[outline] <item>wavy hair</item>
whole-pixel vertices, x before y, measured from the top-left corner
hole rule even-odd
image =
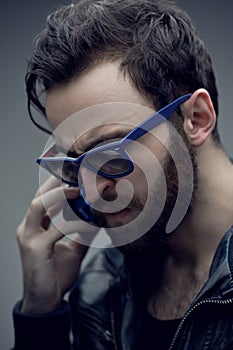
[[[26,87],[29,113],[35,124],[43,130],[49,132],[48,130],[38,124],[32,116],[31,106],[33,106],[46,117],[46,112],[43,104],[40,100],[41,93],[68,82],[77,77],[90,67],[104,60],[112,61],[120,59],[120,67],[124,74],[128,74],[137,90],[152,102],[157,109],[163,106],[182,94],[192,92],[201,87],[207,89],[210,94],[217,116],[218,114],[218,95],[212,63],[209,53],[187,13],[169,1],[143,0],[81,0],[66,6],[62,6],[48,16],[45,29],[37,36],[34,42],[34,53],[29,61],[26,77]],[[213,139],[219,142],[217,125],[213,131]]]

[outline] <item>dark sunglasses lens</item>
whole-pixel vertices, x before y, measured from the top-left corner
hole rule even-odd
[[[130,165],[129,161],[116,151],[112,150],[109,150],[101,152],[97,152],[92,155],[87,155],[89,156],[85,158],[85,162],[86,162],[91,166],[96,169],[97,173],[99,170],[107,175],[120,175],[125,173],[129,171],[130,169]]]
[[[72,162],[60,161],[55,161],[51,162],[47,162],[46,165],[46,169],[51,173],[57,177],[65,181],[66,182],[77,184],[78,182],[78,167],[71,163]]]
[[[63,163],[62,172],[62,179],[69,182],[76,184],[78,184],[78,173],[79,167],[70,162],[65,162]]]

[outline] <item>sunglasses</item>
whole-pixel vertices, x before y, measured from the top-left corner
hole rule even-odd
[[[176,108],[190,98],[191,94],[187,94],[180,97],[158,111],[156,112],[141,123],[120,140],[103,145],[90,150],[75,158],[62,155],[58,153],[57,147],[55,144],[45,152],[41,157],[37,159],[37,163],[56,177],[60,179],[64,182],[72,186],[78,186],[78,175],[80,166],[83,166],[87,168],[101,176],[108,178],[120,178],[129,175],[134,169],[134,161],[126,151],[126,147],[134,141],[135,141],[163,122],[169,119]]]

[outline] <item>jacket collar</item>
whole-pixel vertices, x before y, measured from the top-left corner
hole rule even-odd
[[[198,302],[204,298],[225,299],[230,297],[230,293],[233,298],[233,254],[233,226],[223,237],[217,249],[211,266],[208,280],[194,301],[194,303]]]
[[[226,299],[231,293],[233,297],[233,225],[226,234],[225,234],[220,242],[213,259],[212,265],[211,266],[208,280],[200,292],[195,299],[194,303],[206,297],[215,298]],[[124,277],[127,276],[126,281],[127,286],[126,290],[127,298],[131,299],[133,295],[131,282],[131,273],[129,267],[124,263],[124,259],[121,253],[115,252],[116,256],[118,256],[119,265],[124,268],[122,269],[117,268],[119,278],[123,274]],[[113,253],[111,250],[111,255]]]

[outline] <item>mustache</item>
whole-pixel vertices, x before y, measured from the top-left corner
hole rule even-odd
[[[99,208],[102,210],[98,210],[94,208],[93,207],[93,211],[96,219],[96,225],[99,227],[105,228],[109,227],[106,217],[106,215],[109,211],[108,212],[107,204],[104,204],[106,205]],[[126,204],[122,207],[124,208],[121,210],[119,211],[125,210],[125,209],[132,210],[135,212],[139,212],[139,213],[143,210],[144,206],[144,204],[135,198],[133,198],[128,204],[128,200],[124,198],[121,198],[121,204]],[[108,196],[108,199],[116,200],[114,199],[117,197],[113,196]],[[120,210],[116,210],[115,213],[120,212],[118,211]],[[111,213],[113,213],[112,208],[111,206]],[[108,201],[111,202],[110,200]]]
[[[118,199],[118,195],[114,195],[108,194],[107,196],[103,196],[102,199],[104,200],[104,204],[103,204],[99,201],[98,201],[94,204],[95,208],[99,208],[101,210],[95,209],[93,209],[97,212],[103,213],[114,212],[114,200],[116,204],[116,212],[126,209],[142,210],[143,209],[145,204],[143,203],[139,200],[134,197],[129,202],[129,198],[127,197],[122,197]],[[108,211],[108,204],[107,202],[111,203],[111,211]],[[119,208],[119,203],[120,203],[122,208],[121,210],[117,209],[118,206]]]

